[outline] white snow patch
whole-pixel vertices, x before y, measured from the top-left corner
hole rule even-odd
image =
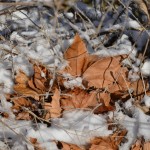
[[[137,137],[145,137],[143,138],[147,141],[150,140],[150,116],[146,115],[142,110],[132,105],[132,104],[131,100],[130,102],[126,102],[126,109],[128,109],[132,114],[132,118],[127,115],[126,115],[121,111],[120,106],[116,104],[116,111],[114,113],[114,117],[118,123],[122,125],[122,126],[128,130],[127,136],[128,142],[120,146],[120,150],[126,150],[130,148],[130,147],[133,143]]]
[[[64,118],[57,118],[52,120],[52,124],[50,128],[40,129],[37,131],[33,130],[28,131],[28,137],[30,137],[37,138],[39,142],[46,142],[52,140],[56,140],[74,144],[81,145],[85,145],[91,139],[96,136],[107,136],[112,133],[112,131],[108,129],[107,121],[105,120],[104,116],[100,115],[95,115],[93,114],[89,111],[78,110],[74,110],[72,111],[68,111],[64,112],[63,117]]]
[[[144,63],[141,69],[142,74],[146,76],[150,76],[150,59],[147,59]]]
[[[12,88],[13,90],[13,84],[14,84],[12,79],[10,67],[8,63],[0,63],[0,93],[12,93],[13,92]]]
[[[32,76],[34,72],[33,69],[33,65],[29,62],[28,58],[23,56],[24,55],[16,55],[18,56],[14,56],[13,59],[13,63],[14,71],[19,72],[20,70],[24,72],[27,76]]]
[[[84,88],[83,84],[82,83],[82,78],[80,77],[76,77],[78,78],[69,79],[63,83],[66,88],[69,88],[74,89],[74,87],[80,87]]]
[[[142,101],[144,102],[147,107],[150,107],[150,97],[146,95],[145,95]]]

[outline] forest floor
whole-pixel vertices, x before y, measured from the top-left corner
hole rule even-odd
[[[92,1],[81,0],[72,1],[42,0],[44,1],[22,0],[20,1],[6,0],[0,3],[0,107],[0,150],[56,150],[60,149],[65,150],[131,150],[146,150],[150,149],[150,94],[149,86],[150,66],[150,46],[149,41],[150,37],[148,4],[144,2],[135,0],[131,2],[127,0],[115,1],[96,0]]]

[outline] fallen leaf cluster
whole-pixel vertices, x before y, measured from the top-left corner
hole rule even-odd
[[[128,75],[129,69],[123,66],[121,62],[129,56],[123,55],[112,57],[106,57],[106,58],[95,55],[89,54],[85,44],[78,34],[74,37],[74,41],[64,54],[64,58],[68,61],[68,65],[65,69],[57,71],[54,79],[53,72],[50,71],[45,67],[41,65],[34,65],[34,74],[32,77],[28,77],[24,72],[20,71],[15,77],[14,94],[11,95],[11,100],[13,104],[12,109],[17,119],[30,120],[34,118],[33,113],[36,114],[37,117],[47,121],[52,118],[56,118],[61,117],[61,115],[64,110],[68,110],[78,108],[93,110],[94,113],[98,114],[110,111],[115,110],[114,102],[121,99],[123,103],[130,98],[134,98],[137,100],[141,99],[145,93],[143,83],[147,91],[148,89],[148,84],[140,79],[134,82],[128,81]],[[113,150],[117,150],[118,146],[121,142],[127,131],[123,131],[120,133],[115,133],[110,137],[104,138],[98,137],[91,141],[90,150],[107,149]],[[82,87],[66,88],[63,83],[68,81],[63,74],[70,74],[74,78],[81,77],[83,86]],[[62,143],[64,149],[72,149],[76,150],[81,148],[74,145],[70,145],[66,143]],[[50,85],[51,81],[53,81],[53,85]],[[117,135],[119,137],[116,140]]]

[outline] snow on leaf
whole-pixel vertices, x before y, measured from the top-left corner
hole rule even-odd
[[[64,54],[64,57],[67,61],[68,59],[69,65],[67,68],[66,67],[64,71],[71,74],[71,75],[76,76],[80,76],[82,74],[84,65],[85,65],[86,58],[88,55],[85,43],[82,40],[78,34],[77,34],[74,39],[74,41],[70,47],[68,48]]]

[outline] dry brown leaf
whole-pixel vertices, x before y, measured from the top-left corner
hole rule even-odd
[[[39,100],[39,96],[37,92],[28,87],[27,87],[23,84],[18,84],[14,85],[14,91],[18,94],[24,96],[31,97],[35,99],[35,100]]]
[[[133,146],[132,144],[131,150],[142,150],[142,145],[141,140],[137,140]]]
[[[63,145],[62,150],[85,150],[83,147],[81,148],[76,145],[72,144],[64,143],[66,142],[62,142],[61,141],[62,147]]]
[[[50,103],[45,103],[44,105],[44,109],[47,110],[47,115],[46,113],[45,119],[54,118],[60,117],[61,115],[60,99],[60,94],[58,89],[56,88],[53,96],[52,97],[52,102]]]
[[[112,105],[106,106],[103,104],[101,105],[94,110],[94,113],[97,114],[104,113],[109,111],[113,111],[115,108],[115,106],[110,106]]]
[[[23,112],[19,113],[16,117],[17,120],[31,120],[31,117],[29,113],[27,112]]]
[[[30,141],[33,145],[35,150],[46,150],[44,149],[40,146],[40,142],[39,144],[36,138],[29,137],[31,138],[29,139]]]
[[[6,112],[0,112],[0,115],[5,118],[9,118],[9,114]]]
[[[43,91],[46,90],[44,85],[42,81],[38,79],[36,79],[35,77],[34,82],[37,88]]]
[[[34,144],[38,141],[36,140],[38,139],[30,137],[30,139],[29,139],[32,144]]]
[[[22,96],[26,96],[31,97],[37,100],[39,100],[39,96],[37,92],[28,87],[28,83],[29,79],[26,74],[21,71],[17,74],[17,75],[15,79],[15,82],[18,84],[15,84],[13,88],[15,89],[13,90],[17,93],[15,94],[18,94]]]
[[[19,71],[19,74],[18,72],[15,78],[16,83],[21,84],[27,85],[26,84],[29,79],[25,73],[21,71]]]
[[[106,92],[101,92],[103,93],[98,93],[98,102],[100,103],[99,107],[97,107],[94,111],[95,114],[103,113],[109,111],[111,111],[115,109],[115,107],[110,105],[111,97],[110,99],[110,94]]]
[[[89,93],[84,90],[77,88],[75,88],[75,89],[69,92],[67,92],[68,95],[72,95],[71,96],[67,96],[61,99],[61,105],[64,109],[75,108],[86,108],[90,107],[88,108],[95,107],[97,104],[96,94],[98,93],[94,92],[94,91]]]
[[[98,145],[92,144],[91,148],[89,150],[115,150],[115,149],[112,148],[110,144],[104,141],[101,141]],[[117,149],[116,150],[117,150]]]
[[[150,150],[150,140],[149,142],[145,142],[143,146],[143,150]]]
[[[37,92],[39,94],[41,94],[41,90],[37,89],[34,84],[33,81],[34,83],[33,78],[31,78],[28,82],[28,86],[33,90]]]
[[[101,58],[90,66],[84,73],[83,75],[83,79],[87,81],[89,86],[93,86],[97,88],[107,88],[113,84],[113,82],[117,81],[117,79],[121,80],[123,82],[119,86],[124,89],[125,82],[123,78],[123,77],[126,78],[126,73],[123,68],[122,70],[121,64],[121,60],[122,60],[124,56],[117,56],[115,57]],[[123,87],[120,86],[123,85]],[[93,73],[92,75],[90,74]]]
[[[145,93],[145,90],[146,90],[147,91],[149,87],[148,83],[145,81],[141,81],[143,80],[141,79],[135,82],[132,82],[130,86],[130,88],[134,90],[133,95],[133,96],[136,100],[140,100],[144,97]],[[144,90],[144,87],[143,82],[144,82],[145,86],[145,88]]]
[[[22,107],[32,107],[32,103],[26,99],[22,97],[18,98],[13,99],[14,106],[12,106],[12,109],[14,109],[18,110]]]
[[[100,96],[99,100],[100,98],[100,103],[102,103],[106,106],[110,106],[110,102],[111,98],[110,99],[110,94],[106,92],[101,92],[103,93],[99,93],[99,98]]]
[[[123,90],[120,90],[116,91],[110,94],[112,101],[114,101],[114,102],[120,99],[123,101],[125,101],[131,98],[129,93],[128,90],[124,91]]]
[[[81,75],[84,71],[83,69],[85,64],[86,58],[88,55],[85,43],[82,40],[78,34],[77,34],[74,39],[74,41],[70,47],[68,48],[64,54],[64,58],[69,61],[69,66],[62,71],[69,73],[74,76],[81,76]]]
[[[124,131],[117,132],[112,135],[113,136],[103,137],[104,138],[98,137],[94,138],[91,142],[91,146],[89,150],[118,150],[119,145],[122,141],[127,132],[126,130],[122,130]]]
[[[45,75],[46,77],[47,71],[45,67],[41,66],[34,65],[34,78],[41,80],[47,80],[41,76],[42,71]]]

